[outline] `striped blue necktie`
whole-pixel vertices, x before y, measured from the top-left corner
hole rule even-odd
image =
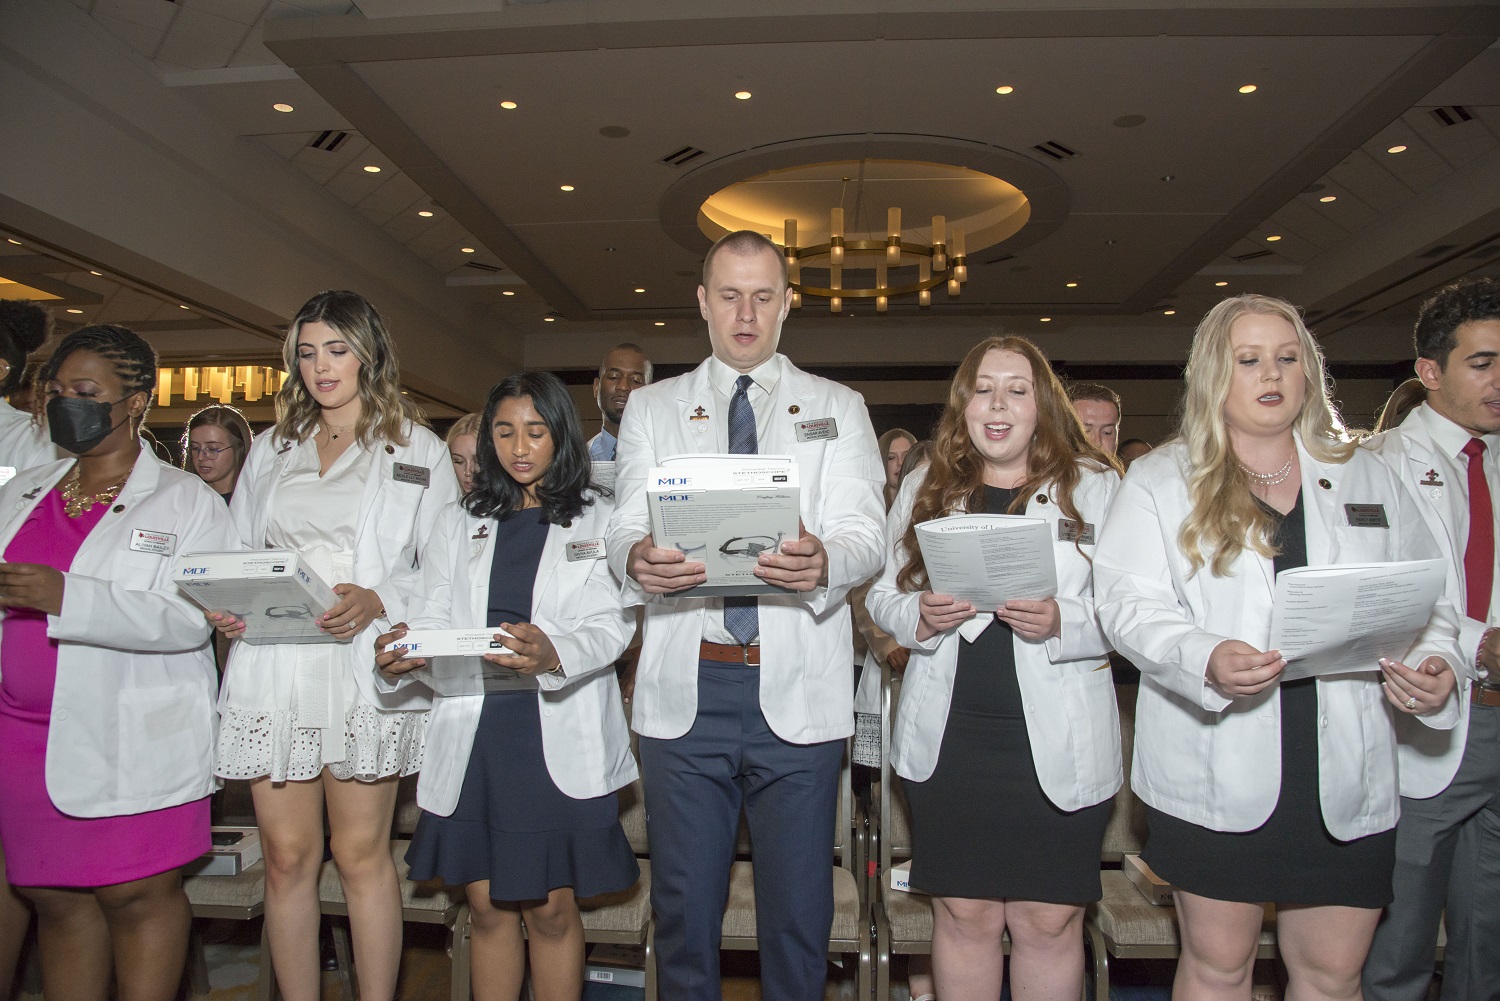
[[[746,392],[753,381],[749,375],[741,375],[736,383],[736,388],[730,402],[728,418],[729,452],[736,454],[757,454],[758,445],[755,414]],[[740,645],[747,646],[757,637],[759,629],[757,599],[753,597],[725,597],[724,602],[724,621],[726,629]]]

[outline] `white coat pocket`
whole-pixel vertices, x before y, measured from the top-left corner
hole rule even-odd
[[[203,693],[177,685],[120,690],[118,704],[119,720],[116,752],[123,772],[131,774],[132,795],[143,798],[169,795],[197,783],[208,764],[202,760],[202,748],[212,746],[212,709]]]

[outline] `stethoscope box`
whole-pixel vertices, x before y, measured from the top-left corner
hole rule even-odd
[[[289,550],[258,550],[185,554],[177,560],[172,579],[189,598],[208,611],[229,612],[247,624],[242,640],[251,644],[340,642],[318,627],[318,622],[340,599],[299,553]]]

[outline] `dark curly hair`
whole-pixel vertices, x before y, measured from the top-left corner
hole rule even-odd
[[[0,381],[0,395],[7,395],[15,391],[23,382],[27,356],[41,346],[52,333],[52,317],[49,311],[32,300],[0,300],[0,357],[9,363],[9,371],[4,379]]]
[[[1456,331],[1465,323],[1475,321],[1500,320],[1500,282],[1490,277],[1460,281],[1441,289],[1423,303],[1413,332],[1416,356],[1436,361],[1441,369],[1445,369],[1450,354],[1457,344]]]
[[[465,507],[472,515],[506,520],[524,506],[524,491],[501,465],[494,443],[493,428],[498,408],[505,399],[529,397],[552,437],[554,451],[551,464],[536,486],[536,496],[542,508],[544,522],[568,527],[592,501],[584,495],[589,490],[608,497],[609,491],[592,482],[592,467],[577,411],[564,384],[556,376],[546,372],[528,371],[506,377],[491,390],[482,413],[477,441],[477,470],[472,491],[462,500]]]
[[[115,324],[97,324],[83,327],[65,337],[37,374],[37,384],[43,387],[55,379],[62,364],[70,355],[80,350],[92,352],[112,362],[116,373],[123,383],[126,395],[144,391],[148,397],[147,408],[157,383],[157,355],[153,347],[132,329]],[[45,408],[46,393],[37,393],[34,405],[39,416]]]

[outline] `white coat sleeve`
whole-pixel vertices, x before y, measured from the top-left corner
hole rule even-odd
[[[142,590],[130,589],[113,580],[66,572],[61,614],[48,616],[48,636],[52,639],[122,650],[158,654],[193,651],[207,643],[211,631],[202,611],[171,583],[172,558],[165,558],[154,588]],[[180,518],[171,529],[177,536],[177,553],[235,550],[237,535],[221,499],[200,482],[182,482],[168,487],[182,507]]]
[[[1044,646],[1050,662],[1056,663],[1106,657],[1112,648],[1101,628],[1096,610],[1092,566],[1081,590],[1074,594],[1056,596],[1061,622],[1060,635],[1046,639]],[[1075,503],[1084,520],[1096,526],[1096,532],[1101,530],[1120,482],[1118,476],[1111,470],[1085,473],[1075,494]],[[1068,558],[1087,559],[1075,550]]]
[[[1097,613],[1105,638],[1148,677],[1207,711],[1222,712],[1232,702],[1211,688],[1206,679],[1208,660],[1214,648],[1230,637],[1215,634],[1196,625],[1179,599],[1173,581],[1167,546],[1176,545],[1177,521],[1164,524],[1149,475],[1155,467],[1145,468],[1138,463],[1121,484],[1102,528],[1094,564],[1094,590]]]
[[[630,548],[652,531],[646,489],[649,472],[658,462],[651,429],[653,421],[650,403],[639,401],[626,409],[621,424],[617,447],[614,509],[606,530],[606,548],[608,565],[619,585],[620,600],[626,608],[644,605],[661,597],[647,593],[627,572]]]
[[[605,670],[613,670],[615,663],[625,651],[635,631],[635,614],[624,606],[606,560],[596,560],[584,588],[577,623],[565,635],[550,635],[562,666],[562,672],[537,674],[540,687],[548,691],[559,690]]]
[[[850,403],[838,417],[839,436],[831,441],[824,462],[827,468],[818,535],[827,553],[827,586],[803,593],[807,604],[816,616],[843,604],[850,590],[879,573],[885,556],[882,488],[885,481],[878,446],[863,398],[856,394],[842,394]]]
[[[910,520],[916,492],[925,476],[925,470],[907,476],[886,520],[885,543],[886,558],[884,568],[866,596],[866,607],[876,625],[891,635],[899,644],[908,649],[934,651],[948,634],[938,634],[920,642],[915,636],[920,622],[920,599],[922,592],[901,591],[897,586],[897,576],[906,563],[905,556],[900,550],[900,543]]]

